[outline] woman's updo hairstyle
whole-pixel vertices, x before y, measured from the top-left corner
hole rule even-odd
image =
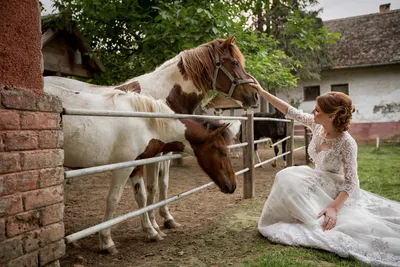
[[[333,121],[333,125],[339,132],[343,132],[348,130],[352,118],[352,114],[355,110],[354,105],[353,107],[351,98],[347,95],[341,92],[328,92],[328,93],[318,96],[316,100],[322,112],[331,115],[331,114],[335,115],[335,119]]]

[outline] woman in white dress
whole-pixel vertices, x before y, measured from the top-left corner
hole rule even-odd
[[[302,123],[312,130],[313,136],[308,149],[309,154],[315,165],[315,169],[305,166],[289,167],[277,173],[273,186],[264,207],[258,223],[259,232],[273,242],[290,245],[312,247],[333,252],[343,257],[353,256],[363,262],[378,266],[400,266],[400,203],[392,201],[360,189],[357,171],[357,145],[355,141],[347,131],[354,111],[351,99],[347,95],[337,92],[330,92],[317,98],[315,108],[311,114],[303,113],[267,92],[257,83],[252,86],[258,89],[260,95],[288,117]]]

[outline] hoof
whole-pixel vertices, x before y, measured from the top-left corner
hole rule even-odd
[[[163,238],[167,236],[165,233],[160,230],[157,231],[159,235],[160,236]]]
[[[119,251],[115,248],[117,247],[113,246],[112,247],[102,250],[101,252],[105,254],[114,255],[119,253]]]
[[[177,228],[181,226],[182,225],[178,223],[174,220],[170,219],[171,220],[168,220],[164,222],[164,226],[166,229],[170,229]]]
[[[165,238],[161,237],[158,233],[157,235],[149,237],[149,240],[153,242],[157,242],[162,240]]]

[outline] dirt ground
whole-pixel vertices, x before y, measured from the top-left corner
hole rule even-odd
[[[107,255],[99,253],[97,233],[77,241],[80,247],[67,245],[66,254],[61,260],[61,267],[104,266],[110,267],[139,266],[242,266],[243,260],[250,260],[262,254],[262,251],[254,251],[251,245],[255,242],[268,242],[258,234],[256,226],[258,217],[271,187],[276,172],[283,168],[283,161],[279,158],[277,167],[272,169],[271,164],[255,170],[256,197],[252,199],[243,199],[243,175],[238,176],[238,187],[233,195],[222,194],[215,185],[211,187],[174,202],[169,205],[171,213],[182,226],[175,229],[161,229],[168,235],[160,242],[149,242],[140,227],[140,217],[133,218],[113,227],[112,236],[119,253],[115,255]],[[104,173],[83,177],[74,178],[72,184],[65,184],[65,230],[68,235],[101,222],[105,206],[105,200],[108,190],[109,182],[108,173]],[[209,182],[209,178],[202,171],[193,157],[186,157],[182,166],[171,166],[169,196],[173,196]],[[130,180],[128,181],[118,208],[117,216],[137,209]],[[272,148],[260,148],[260,154],[263,161],[272,157]],[[295,164],[305,164],[304,150],[295,152]],[[242,170],[242,158],[231,158],[235,171]],[[159,226],[163,225],[157,213]]]

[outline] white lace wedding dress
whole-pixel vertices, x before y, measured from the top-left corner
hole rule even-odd
[[[307,150],[315,165],[315,169],[304,166],[289,167],[277,173],[272,189],[264,207],[258,223],[258,228],[261,234],[273,242],[291,245],[311,247],[333,252],[343,257],[353,256],[363,262],[378,266],[400,266],[400,203],[392,201],[360,189],[357,173],[357,144],[347,131],[337,138],[328,140],[322,137],[322,127],[314,122],[313,115],[304,113],[291,106],[286,117],[298,121],[312,129],[313,137]],[[336,226],[331,230],[323,232],[321,225],[325,217],[316,218],[317,214],[327,207],[336,197],[340,191],[345,191],[350,197],[341,208],[338,213]]]

